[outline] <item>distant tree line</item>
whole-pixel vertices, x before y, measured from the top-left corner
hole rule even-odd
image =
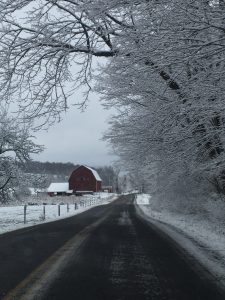
[[[79,166],[69,162],[65,163],[57,162],[45,162],[33,161],[29,161],[24,164],[21,164],[21,168],[22,168],[24,172],[29,173],[43,174],[62,175],[69,176],[69,175],[73,170]]]
[[[20,168],[24,173],[28,173],[42,175],[46,178],[45,181],[45,185],[40,179],[40,177],[38,181],[42,182],[40,187],[46,186],[46,188],[49,184],[49,183],[54,181],[57,182],[63,181],[67,181],[72,171],[79,167],[79,165],[78,164],[74,164],[70,162],[65,163],[59,162],[46,162],[32,161],[28,161],[25,163],[18,163]],[[102,166],[104,167],[92,168],[97,171],[100,176],[102,180],[103,185],[107,185],[114,186],[116,181],[115,179],[116,175],[114,170],[112,166]]]

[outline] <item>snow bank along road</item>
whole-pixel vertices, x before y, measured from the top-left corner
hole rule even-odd
[[[98,193],[93,195],[87,195],[79,197],[73,196],[67,197],[63,196],[51,197],[47,196],[42,198],[34,198],[29,201],[29,197],[26,201],[31,202],[39,202],[39,205],[27,205],[26,214],[26,224],[24,224],[24,205],[0,207],[0,234],[18,229],[38,224],[45,222],[49,222],[75,215],[87,210],[94,206],[106,204],[114,200],[118,196],[115,194],[102,193]],[[40,205],[41,201],[45,202],[50,204]],[[60,216],[58,216],[59,205],[60,203]],[[43,208],[45,208],[45,219],[43,213]],[[65,201],[65,204],[61,204]]]
[[[51,223],[31,227],[0,235],[0,299],[31,299],[68,300],[72,299],[81,300],[114,300],[118,299],[129,300],[153,299],[162,300],[166,299],[175,300],[212,300],[225,299],[225,296],[213,280],[198,263],[185,256],[179,246],[152,225],[136,214],[132,195],[121,197],[109,205],[96,207],[76,216]]]

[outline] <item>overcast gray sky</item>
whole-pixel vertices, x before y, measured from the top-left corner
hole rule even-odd
[[[75,106],[71,107],[67,113],[63,115],[63,121],[54,125],[47,131],[42,131],[37,134],[36,143],[43,144],[46,148],[44,152],[33,157],[34,160],[56,162],[71,162],[77,164],[84,164],[92,166],[98,166],[109,165],[117,158],[108,152],[112,151],[107,145],[107,143],[100,140],[102,137],[104,131],[108,128],[107,121],[112,112],[107,110],[107,111],[103,109],[96,94],[92,94],[87,108],[84,112],[79,111]],[[73,96],[77,98],[78,94]]]

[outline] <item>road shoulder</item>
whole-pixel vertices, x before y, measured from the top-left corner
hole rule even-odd
[[[222,294],[225,294],[225,265],[224,261],[220,260],[218,253],[206,248],[206,247],[192,237],[188,235],[180,229],[174,226],[158,220],[152,218],[144,213],[140,206],[135,203],[135,209],[138,217],[142,219],[145,223],[154,228],[158,233],[160,235],[168,241],[177,252],[181,253],[184,259],[188,261],[189,265],[198,272],[201,277],[215,283],[217,287]]]

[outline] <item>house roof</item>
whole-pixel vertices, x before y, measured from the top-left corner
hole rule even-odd
[[[102,181],[102,180],[99,175],[97,171],[87,166],[83,165],[85,167],[91,171],[97,181]]]
[[[69,184],[68,182],[64,182],[62,183],[51,183],[47,190],[49,192],[69,192]]]

